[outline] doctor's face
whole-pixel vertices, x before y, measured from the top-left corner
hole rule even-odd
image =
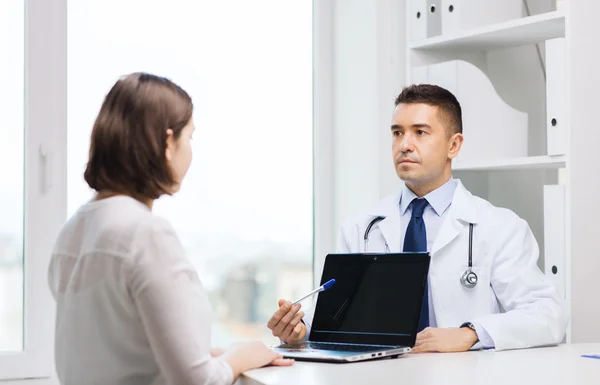
[[[393,138],[392,145],[394,166],[398,175],[416,194],[415,188],[421,190],[430,188],[426,193],[440,186],[450,178],[451,172],[451,160],[457,156],[463,139],[461,134],[452,132],[446,128],[444,114],[438,111],[438,107],[420,103],[405,104],[401,103],[394,110],[391,127]]]

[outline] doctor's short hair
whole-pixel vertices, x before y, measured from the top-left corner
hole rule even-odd
[[[400,104],[425,104],[437,107],[449,132],[453,134],[458,133],[462,133],[462,112],[461,107],[456,97],[449,91],[437,85],[425,84],[415,84],[404,88],[395,101],[395,108]]]
[[[89,151],[89,158],[84,174],[84,179],[91,188],[97,191],[106,190],[135,197],[156,199],[162,195],[171,193],[171,187],[175,181],[168,165],[165,152],[168,128],[173,131],[173,136],[176,140],[192,117],[193,105],[190,96],[180,87],[166,78],[146,73],[133,73],[118,80],[106,96],[93,126]]]

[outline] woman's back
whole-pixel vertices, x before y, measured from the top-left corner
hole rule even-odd
[[[133,73],[118,80],[107,94],[94,124],[84,179],[96,193],[95,199],[82,207],[63,228],[55,245],[49,270],[50,287],[57,304],[55,354],[57,374],[62,385],[104,384],[109,385],[213,385],[230,384],[245,371],[269,364],[290,366],[294,361],[286,360],[260,342],[242,343],[220,353],[216,348],[211,356],[210,329],[212,318],[208,298],[173,229],[168,222],[152,215],[153,201],[164,195],[171,195],[178,192],[192,160],[191,138],[195,129],[192,99],[183,89],[168,79],[147,73]]]
[[[173,380],[179,384],[194,383],[219,384],[232,383],[233,377],[231,369],[225,362],[210,357],[210,305],[193,267],[187,260],[172,228],[166,221],[154,216],[146,205],[130,197],[116,196],[87,203],[73,216],[60,233],[52,257],[49,273],[50,286],[57,303],[56,346],[55,350],[57,371],[62,384],[166,384]]]

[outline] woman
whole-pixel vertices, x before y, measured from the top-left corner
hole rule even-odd
[[[241,344],[225,352],[210,349],[211,310],[207,296],[171,225],[151,212],[154,200],[163,195],[177,192],[190,165],[192,156],[190,141],[194,130],[192,101],[185,91],[167,79],[137,72],[117,81],[106,97],[93,127],[88,163],[84,175],[86,181],[97,193],[94,199],[81,207],[62,229],[53,251],[49,272],[50,287],[57,302],[56,338],[55,347],[57,373],[62,385],[107,384],[159,385],[166,384],[232,384],[243,371],[267,365],[291,365],[292,361],[284,360],[260,342]]]

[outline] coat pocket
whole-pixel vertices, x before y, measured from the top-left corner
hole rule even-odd
[[[491,287],[490,276],[490,270],[489,266],[473,266],[472,270],[477,276],[477,283],[473,288],[465,287],[460,280],[466,270],[468,270],[467,266],[461,266],[434,276],[430,278],[434,309],[436,321],[438,327],[458,327],[464,322],[470,321],[484,315],[495,312],[497,300]]]

